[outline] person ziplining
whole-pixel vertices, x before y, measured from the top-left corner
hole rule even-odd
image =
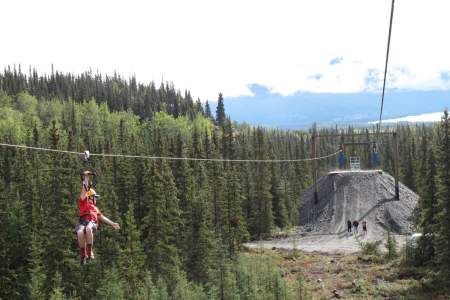
[[[94,259],[93,245],[94,239],[94,234],[99,226],[99,222],[105,223],[117,230],[121,229],[118,223],[112,221],[105,217],[97,207],[97,200],[100,196],[96,192],[90,185],[89,180],[89,176],[95,176],[95,173],[89,171],[85,171],[81,174],[82,178],[82,187],[79,199],[78,198],[79,216],[79,224],[77,224],[76,229],[77,238],[80,252],[80,265],[84,265]]]

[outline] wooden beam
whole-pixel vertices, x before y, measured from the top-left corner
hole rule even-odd
[[[400,200],[399,193],[399,155],[398,142],[397,133],[393,133],[394,143],[394,168],[395,168],[394,172],[395,180],[395,198],[396,200]]]
[[[341,144],[345,146],[348,145],[370,145],[374,142],[345,142]]]
[[[314,188],[314,204],[317,204],[319,200],[318,197],[317,175],[317,171],[316,160],[313,160],[311,161],[312,165],[312,172]],[[315,129],[313,129],[313,133],[311,137],[312,152],[312,156],[310,157],[316,157],[316,140]]]
[[[316,138],[333,137],[337,136],[339,137],[343,136],[344,137],[361,136],[365,136],[370,135],[368,136],[377,135],[391,135],[395,132],[381,132],[379,133],[364,133],[346,134],[334,134],[320,135],[316,135]]]

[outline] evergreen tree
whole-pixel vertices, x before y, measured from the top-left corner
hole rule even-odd
[[[216,110],[216,121],[218,126],[223,127],[225,122],[226,116],[225,114],[224,101],[222,93],[219,93],[218,102]]]
[[[180,227],[177,232],[178,235],[177,240],[177,247],[182,250],[183,258],[183,262],[186,262],[187,257],[188,257],[193,245],[189,243],[189,239],[192,233],[192,223],[194,219],[192,218],[194,197],[195,190],[194,189],[194,176],[188,162],[185,160],[178,160],[173,163],[173,174],[175,179],[177,190],[177,198],[179,199],[180,217]],[[186,147],[184,143],[181,135],[177,135],[175,156],[180,157],[184,157],[188,156]]]
[[[125,298],[123,287],[125,284],[120,278],[117,269],[114,267],[105,271],[105,275],[99,283],[96,291],[96,295],[97,299],[107,300],[111,299],[115,299],[120,300]]]
[[[156,278],[163,277],[168,284],[171,290],[176,283],[177,274],[180,266],[179,254],[176,245],[177,229],[180,223],[180,214],[178,204],[177,193],[175,183],[170,169],[165,161],[158,161],[154,164],[148,190],[148,213],[144,218],[143,222],[146,229],[145,242],[145,247],[148,254],[147,258],[152,274],[155,274]]]
[[[47,298],[44,287],[46,279],[46,277],[43,263],[42,262],[42,246],[40,242],[40,238],[37,234],[33,234],[31,246],[31,261],[30,278],[30,282],[28,286],[30,298],[38,300],[42,300]]]
[[[24,298],[27,294],[27,288],[26,284],[27,278],[27,263],[29,243],[29,234],[30,230],[28,225],[24,207],[24,202],[17,197],[10,195],[8,198],[8,202],[5,210],[1,211],[2,227],[0,237],[0,241],[4,242],[0,253],[2,258],[0,262],[0,297],[6,299],[19,299]]]
[[[285,204],[285,196],[282,189],[281,182],[279,166],[273,163],[271,166],[271,185],[270,192],[272,196],[272,206],[274,226],[275,225],[280,228],[284,228],[288,222],[287,214]]]
[[[386,246],[387,252],[386,256],[388,260],[392,260],[398,257],[397,249],[397,243],[394,236],[393,235],[391,230],[389,228],[387,231],[387,237]]]
[[[58,272],[57,271],[54,277],[54,283],[53,290],[50,296],[50,300],[62,300],[66,299],[61,286],[62,278],[61,274]]]
[[[424,139],[421,152],[425,155],[421,169],[421,185],[420,196],[418,204],[418,222],[423,234],[419,242],[419,245],[423,254],[421,259],[422,259],[424,263],[432,262],[435,255],[435,234],[438,222],[438,205],[437,198],[436,175],[436,169],[434,152],[433,147],[428,147],[425,137]]]
[[[163,279],[162,278],[158,278],[156,285],[157,287],[158,294],[156,299],[161,300],[170,300],[168,292],[167,285]]]
[[[209,118],[209,119],[213,120],[213,117],[210,106],[208,101],[206,101],[205,106],[205,117]]]
[[[447,110],[445,110],[443,118],[438,130],[437,145],[437,159],[438,163],[437,168],[437,196],[439,213],[438,214],[438,224],[435,241],[436,257],[440,272],[442,282],[450,282],[450,150],[450,118]]]
[[[136,293],[136,299],[141,300],[159,300],[158,293],[158,292],[153,282],[151,273],[147,272],[144,278],[144,282],[143,283],[139,288]]]
[[[229,255],[234,256],[242,243],[243,242],[248,239],[248,234],[246,226],[246,222],[242,211],[242,207],[244,202],[244,198],[241,185],[237,166],[233,164],[234,165],[229,166],[228,175],[226,181],[226,202],[227,204],[225,209],[226,217],[226,225],[223,235],[228,246]]]
[[[212,216],[214,227],[217,233],[221,232],[223,228],[224,224],[224,217],[225,195],[225,184],[224,171],[223,164],[216,162],[209,163],[211,172],[210,177],[210,182],[211,192],[210,197],[212,197],[211,201],[212,205]],[[218,134],[215,130],[213,133],[211,149],[211,158],[220,158],[220,147]]]
[[[125,293],[130,297],[135,298],[137,289],[144,276],[145,253],[140,241],[140,234],[135,222],[134,215],[134,207],[131,203],[128,208],[128,211],[125,217],[125,223],[123,227],[123,233],[125,237],[124,246],[119,250],[118,264],[118,268],[122,278],[127,282],[125,289]]]
[[[253,230],[250,232],[259,238],[262,238],[270,234],[273,224],[272,197],[270,190],[270,181],[271,179],[269,166],[265,163],[254,163],[255,184],[255,188],[253,200],[254,202],[253,215],[250,221],[250,228]],[[259,160],[268,160],[268,154],[267,143],[262,128],[256,128],[254,139],[255,158]]]

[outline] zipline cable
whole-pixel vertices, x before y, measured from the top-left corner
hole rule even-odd
[[[382,118],[384,99],[385,91],[386,79],[388,63],[391,36],[392,28],[394,5],[395,0],[392,0],[391,9],[391,10],[388,39],[387,45],[387,49],[385,63],[384,77],[383,84],[382,92],[381,105],[379,119],[378,125],[378,129],[377,131],[379,132],[381,128],[381,124]]]
[[[90,153],[89,156],[110,157],[137,158],[144,159],[151,159],[158,160],[156,159],[167,160],[176,160],[199,161],[228,162],[245,162],[268,163],[295,162],[311,161],[325,159],[336,155],[340,152],[338,151],[324,156],[311,158],[297,159],[281,159],[269,160],[247,159],[231,159],[209,158],[201,158],[179,157],[152,156],[131,155],[117,154],[94,153]],[[83,156],[87,153],[82,153],[78,152],[36,147],[21,145],[8,144],[4,143],[0,143],[0,146],[16,148],[35,150],[68,154],[78,155]]]

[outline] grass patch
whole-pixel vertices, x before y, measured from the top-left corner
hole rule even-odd
[[[300,290],[307,295],[304,299],[332,299],[334,289],[342,299],[450,299],[450,293],[437,289],[438,283],[424,279],[429,277],[425,269],[405,266],[399,257],[389,262],[374,245],[369,245],[364,253],[352,254],[348,255],[338,254],[309,253],[298,250],[298,254],[293,255],[291,251],[279,249],[261,251],[266,255],[271,256],[276,264],[285,271],[283,278],[291,288]],[[377,246],[381,245],[380,241]]]

